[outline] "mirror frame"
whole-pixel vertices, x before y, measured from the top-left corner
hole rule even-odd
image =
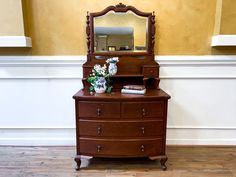
[[[86,20],[87,19],[86,23],[87,25],[86,29],[87,39],[87,51],[88,55],[101,56],[115,56],[136,55],[152,55],[154,54],[155,34],[155,16],[154,12],[152,13],[143,12],[136,9],[135,7],[131,6],[127,6],[122,3],[120,3],[114,6],[109,6],[103,10],[99,12],[97,12],[91,13],[87,12]],[[94,51],[94,18],[97,17],[102,16],[111,11],[125,13],[128,11],[130,11],[134,13],[138,16],[147,17],[148,23],[147,21],[146,39],[146,43],[147,49],[145,52],[141,52],[121,51],[123,52],[118,51],[114,51],[98,52]]]

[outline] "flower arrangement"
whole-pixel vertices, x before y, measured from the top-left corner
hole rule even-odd
[[[119,62],[119,58],[117,57],[113,57],[108,59],[107,58],[106,63],[115,63]]]
[[[112,89],[112,86],[110,84],[110,75],[107,70],[107,66],[105,64],[102,66],[98,64],[97,64],[93,67],[92,72],[87,78],[87,80],[91,85],[89,89],[91,93],[92,92],[96,91],[97,93],[101,93],[105,92],[110,93]]]

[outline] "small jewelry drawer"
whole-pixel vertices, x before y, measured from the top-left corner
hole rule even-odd
[[[80,145],[79,150],[81,154],[85,155],[100,156],[105,156],[103,155],[114,157],[126,157],[124,156],[131,157],[138,157],[138,156],[142,157],[155,155],[160,155],[162,152],[163,139],[159,138],[149,139],[126,139],[128,140],[122,139],[98,139],[84,138],[80,138]]]
[[[157,66],[143,66],[142,71],[142,72],[145,78],[146,77],[158,77],[159,69],[159,67]]]
[[[79,117],[94,118],[119,118],[120,116],[120,103],[118,102],[97,102],[81,101],[77,104],[79,112],[78,113]]]
[[[80,118],[79,123],[79,135],[82,136],[104,137],[141,137],[158,136],[163,135],[164,123],[162,120],[158,120],[138,121],[103,121],[85,120],[81,120]]]

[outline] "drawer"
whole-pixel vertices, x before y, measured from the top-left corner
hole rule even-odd
[[[159,73],[159,67],[157,66],[143,66],[143,68],[142,72],[145,78],[146,77],[158,77]]]
[[[135,139],[124,140],[118,139],[110,139],[112,140],[106,139],[98,139],[80,138],[79,146],[79,150],[81,155],[103,156],[104,156],[125,157],[123,156],[134,157],[139,157],[152,156],[159,155],[162,153],[163,143],[162,139],[156,139],[158,138],[152,139],[141,140]]]
[[[96,102],[82,101],[78,103],[78,107],[79,113],[78,111],[79,117],[88,117],[95,118],[93,117],[100,118],[98,117],[105,118],[119,118],[120,116],[120,103],[118,102]]]
[[[165,130],[164,129],[164,123],[162,120],[156,121],[104,121],[84,120],[79,120],[79,135],[82,136],[91,136],[112,137],[141,137],[154,136],[163,135]]]
[[[154,102],[138,102],[140,103],[134,102],[126,102],[122,103],[122,105],[121,116],[125,118],[140,118],[151,117],[149,118],[163,117],[164,115],[164,102],[162,101],[158,101]]]

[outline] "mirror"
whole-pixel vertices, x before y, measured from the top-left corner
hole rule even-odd
[[[155,28],[155,17],[154,13],[141,12],[132,6],[127,6],[121,3],[114,6],[109,6],[103,10],[99,12],[89,13],[87,15],[87,26],[86,28],[87,38],[88,56],[91,56],[93,58],[94,55],[105,56],[142,55],[152,55],[154,54]]]
[[[130,52],[145,52],[147,48],[146,44],[147,38],[146,40],[147,28],[147,17],[138,16],[134,13],[130,11],[126,13],[116,13],[113,11],[111,11],[106,14],[102,16],[96,17],[94,19],[94,52],[105,52],[110,51],[114,52],[116,51],[125,52],[129,51]]]

